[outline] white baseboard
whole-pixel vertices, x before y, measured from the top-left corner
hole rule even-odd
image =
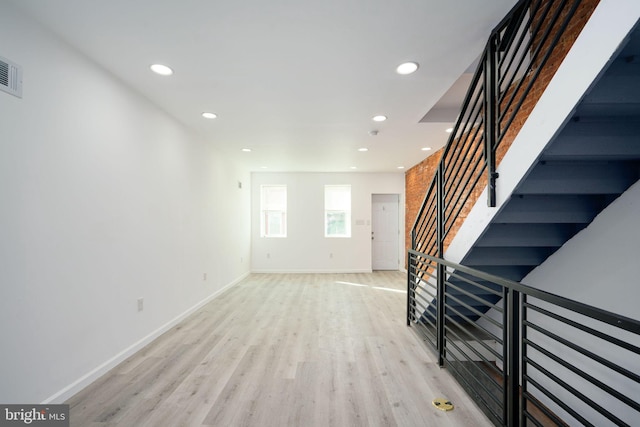
[[[125,349],[97,367],[43,401],[41,404],[62,403],[83,389],[135,353],[147,345],[190,315],[224,292],[237,284],[247,277],[251,273],[247,272],[222,288],[218,290],[146,336]]]
[[[339,274],[346,273],[344,274],[355,273],[372,273],[372,270],[359,269],[331,270],[272,270],[258,269],[253,271],[250,273],[263,274]]]

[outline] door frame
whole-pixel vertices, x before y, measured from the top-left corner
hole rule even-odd
[[[397,257],[397,261],[396,268],[387,270],[390,271],[401,270],[401,264],[400,249],[403,241],[401,233],[402,220],[401,222],[402,210],[400,204],[402,199],[400,193],[372,193],[371,198],[371,233],[373,238],[373,229],[375,221],[374,214],[374,203],[379,202],[386,202],[383,200],[378,200],[383,198],[394,199],[386,201],[389,203],[397,203],[397,217],[395,223],[397,230],[396,246],[395,253]],[[371,262],[372,272],[377,270],[374,265],[374,245],[372,240],[371,247]]]

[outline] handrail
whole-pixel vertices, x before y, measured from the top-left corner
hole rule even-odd
[[[640,415],[640,321],[620,315],[418,251],[408,250],[409,268],[407,286],[407,324],[415,328],[434,349],[442,366],[446,366],[496,425],[571,425],[576,422],[586,425],[633,425]],[[465,291],[459,285],[462,281],[465,286]]]
[[[407,252],[414,257],[419,257],[445,266],[458,272],[466,273],[475,277],[530,296],[584,315],[619,328],[627,330],[636,334],[640,335],[640,321],[613,313],[603,309],[586,304],[517,282],[479,270],[420,252],[412,249]]]
[[[488,206],[496,206],[496,166],[548,82],[538,78],[553,72],[567,46],[558,44],[583,0],[520,0],[492,32],[463,103],[460,114],[444,149],[411,230],[411,248],[408,253],[407,298],[407,325],[414,327],[437,353],[440,366],[446,366],[496,425],[564,425],[568,423],[632,425],[640,415],[640,321],[444,260],[444,252],[462,223],[464,215],[475,204],[480,193],[486,186]]]
[[[411,230],[412,239],[411,248],[415,249],[429,247],[428,253],[441,257],[461,224],[461,214],[470,209],[476,201],[481,189],[487,188],[488,206],[496,206],[496,167],[500,160],[498,150],[502,144],[509,143],[516,119],[527,112],[522,108],[534,88],[541,84],[538,79],[552,55],[582,0],[520,0],[491,33],[462,105],[460,114],[455,124],[444,149],[435,174],[428,188]]]

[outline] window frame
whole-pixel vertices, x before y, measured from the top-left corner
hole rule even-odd
[[[279,184],[265,184],[260,186],[260,238],[287,238],[287,219],[288,197],[287,185]],[[278,188],[283,190],[284,198],[283,196],[284,202],[282,204],[267,200],[268,198],[268,189]],[[270,215],[280,213],[280,217],[281,233],[273,234],[269,232],[270,216]],[[275,204],[276,209],[273,208]]]
[[[351,185],[347,184],[342,185],[324,185],[324,238],[352,238],[352,233],[351,215],[352,207],[352,200]],[[329,205],[328,195],[332,188],[337,188],[348,189],[348,209],[343,208],[339,209],[334,208],[333,204]],[[345,233],[329,233],[329,228],[330,224],[329,217],[331,215],[339,214],[343,213],[345,217],[344,220]],[[335,203],[335,199],[331,202]]]

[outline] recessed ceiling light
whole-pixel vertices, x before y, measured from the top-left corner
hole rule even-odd
[[[245,152],[251,152],[252,150],[248,148],[243,148],[242,151]]]
[[[445,131],[445,132],[450,133],[453,131],[453,128],[447,128]]]
[[[404,169],[404,166],[398,166],[397,169]]]
[[[373,117],[372,120],[378,122],[382,122],[388,119],[387,118],[387,117],[383,115],[377,115]]]
[[[210,112],[203,112],[202,115],[202,117],[209,119],[213,119],[217,118],[217,114]]]
[[[368,150],[368,148],[364,148],[363,146],[363,148],[359,148],[358,151],[363,152],[369,151]]]
[[[173,74],[173,70],[169,67],[165,65],[161,64],[154,64],[150,66],[151,70],[156,73],[163,76],[169,76]]]
[[[415,62],[405,62],[407,63],[400,64],[396,69],[397,74],[406,75],[410,74],[414,72],[419,68],[419,64]]]
[[[350,169],[354,170],[358,168],[356,166],[352,166],[351,165]]]
[[[420,149],[423,151],[429,151],[433,148],[429,147],[424,147]]]

